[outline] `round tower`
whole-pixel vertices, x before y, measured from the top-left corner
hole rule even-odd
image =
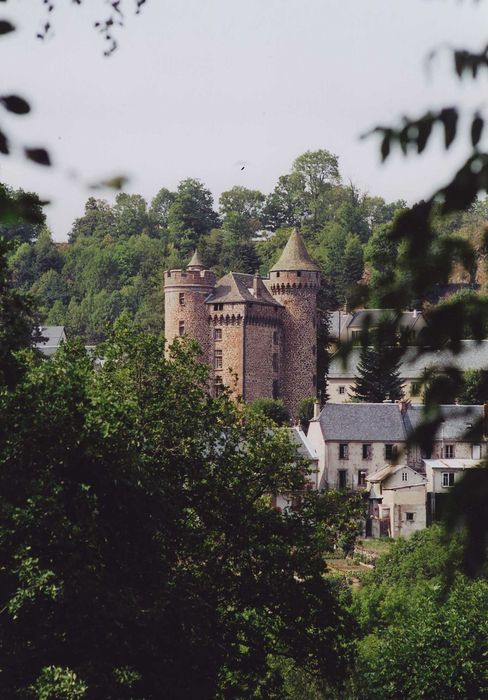
[[[296,228],[292,233],[278,261],[270,270],[269,288],[272,294],[285,308],[283,316],[283,400],[292,417],[296,417],[301,400],[308,396],[316,396],[317,392],[317,293],[321,282],[319,268],[309,256],[299,232]]]
[[[203,358],[205,362],[209,361],[210,346],[209,327],[205,299],[214,290],[216,279],[214,273],[205,269],[199,258],[196,250],[186,270],[177,269],[166,271],[164,275],[165,307],[165,337],[169,346],[176,337],[187,336],[196,340],[202,349]]]

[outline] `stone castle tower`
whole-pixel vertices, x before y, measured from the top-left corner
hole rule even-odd
[[[169,344],[178,336],[187,335],[197,340],[202,348],[203,360],[213,368],[213,390],[216,395],[224,384],[248,401],[261,397],[282,398],[291,415],[296,416],[300,401],[307,396],[316,396],[317,291],[320,285],[320,269],[310,258],[298,231],[294,229],[278,261],[271,270],[269,279],[263,279],[258,275],[231,272],[217,281],[213,272],[204,269],[196,251],[186,270],[168,270],[164,276],[165,298],[165,335]]]

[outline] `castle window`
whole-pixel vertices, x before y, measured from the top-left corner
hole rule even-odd
[[[179,293],[179,304],[184,306],[185,304],[185,294],[183,293]]]
[[[220,328],[215,328],[214,331],[214,340],[219,341],[223,340],[222,339],[222,329]]]
[[[215,378],[214,385],[214,389],[215,397],[217,397],[221,396],[223,392],[223,388],[222,377],[220,376],[216,376]]]
[[[272,391],[273,399],[277,399],[279,396],[279,385],[277,380],[273,380],[273,384]]]
[[[179,335],[182,336],[184,335],[185,331],[185,322],[184,320],[180,320],[179,323]]]
[[[273,344],[278,344],[278,335],[277,331],[274,331],[273,334]]]
[[[316,319],[314,315],[313,320],[313,326],[315,329],[316,325]]]
[[[214,368],[217,369],[222,369],[222,349],[216,349],[214,352]]]
[[[297,277],[301,277],[301,271],[297,271],[297,273],[296,271]]]
[[[278,357],[277,353],[273,353],[272,358],[272,366],[275,371],[278,369]]]
[[[222,311],[223,309],[223,303],[216,303],[218,304],[214,304],[214,311]]]
[[[276,275],[279,279],[280,276],[280,272],[277,272]]]
[[[316,352],[316,347],[314,344],[312,347],[312,353],[315,358]]]

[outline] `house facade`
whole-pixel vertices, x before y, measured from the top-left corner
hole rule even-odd
[[[396,403],[368,404],[364,403],[327,404],[311,419],[307,436],[318,457],[318,488],[340,488],[358,490],[366,488],[368,477],[388,465],[400,461],[417,470],[422,470],[424,460],[429,458],[458,459],[481,459],[487,454],[486,433],[487,418],[485,406],[468,406],[448,405],[440,407],[443,420],[434,438],[433,448],[428,454],[416,446],[407,446],[407,439],[421,423],[423,407],[403,401]]]
[[[408,348],[403,356],[400,366],[400,371],[406,399],[413,403],[422,403],[421,380],[426,370],[434,368],[441,370],[445,367],[454,366],[464,372],[470,369],[485,369],[488,365],[488,341],[461,340],[461,350],[457,355],[445,349],[419,354],[415,346]],[[338,355],[332,356],[327,377],[327,389],[331,401],[335,403],[342,403],[350,401],[352,391],[358,371],[361,347],[353,347],[346,362]],[[420,317],[418,322],[424,319]]]

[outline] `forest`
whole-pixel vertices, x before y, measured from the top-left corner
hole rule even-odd
[[[293,226],[299,225],[308,249],[321,268],[324,280],[321,296],[321,307],[330,310],[360,302],[369,290],[396,273],[401,247],[387,236],[395,218],[406,206],[404,201],[389,202],[361,191],[351,182],[345,183],[341,176],[338,157],[324,149],[304,153],[296,158],[289,173],[281,176],[272,192],[266,195],[259,191],[236,186],[221,194],[217,206],[205,184],[191,177],[181,181],[175,192],[162,187],[149,203],[138,194],[118,193],[113,205],[102,199],[88,198],[83,216],[75,220],[65,242],[55,242],[46,224],[43,209],[39,203],[36,224],[25,224],[15,220],[2,224],[0,233],[17,244],[8,259],[14,287],[36,298],[40,322],[50,325],[65,325],[69,335],[82,337],[87,344],[97,343],[106,337],[106,327],[125,311],[144,329],[160,332],[164,324],[162,274],[165,269],[183,267],[197,247],[206,265],[221,276],[230,270],[266,274],[279,255]],[[480,200],[467,212],[438,221],[438,237],[466,236],[478,247],[477,266],[470,270],[458,269],[451,281],[482,289],[486,281],[485,258],[482,230],[487,214],[487,204]],[[25,193],[3,186],[3,196],[21,200]],[[411,299],[412,304],[428,302],[433,299]],[[375,306],[374,293],[368,303]]]

